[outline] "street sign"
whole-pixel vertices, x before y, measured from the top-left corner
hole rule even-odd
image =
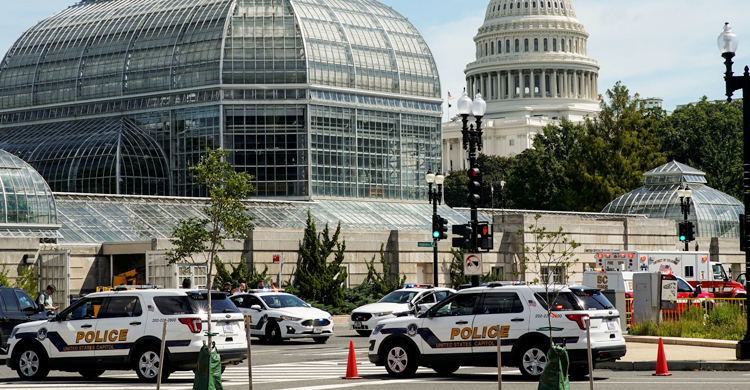
[[[467,254],[469,253],[463,255],[464,275],[482,275],[482,254]]]
[[[418,242],[418,247],[434,247],[434,242]]]

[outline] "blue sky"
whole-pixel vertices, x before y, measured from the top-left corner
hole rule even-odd
[[[723,61],[715,44],[724,22],[730,22],[741,40],[735,63],[735,73],[739,73],[745,65],[750,65],[750,0],[574,0],[578,17],[589,34],[588,54],[601,65],[599,90],[603,92],[610,88],[619,80],[630,89],[631,93],[639,93],[641,97],[662,97],[666,110],[673,110],[676,105],[697,100],[704,95],[713,100],[724,99]],[[436,59],[443,86],[443,97],[448,91],[457,96],[465,85],[463,73],[466,64],[474,60],[473,38],[483,21],[488,0],[380,0],[408,18],[424,36]],[[0,18],[0,51],[5,53],[20,35],[38,21],[74,3],[74,0],[37,0],[15,1],[6,0]]]

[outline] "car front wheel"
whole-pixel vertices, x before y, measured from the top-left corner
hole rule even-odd
[[[407,378],[412,376],[417,370],[418,366],[416,353],[404,342],[395,342],[386,347],[385,354],[386,370],[392,377],[401,378]]]
[[[18,356],[16,372],[22,380],[40,380],[46,378],[49,372],[49,367],[46,357],[40,349],[36,347],[30,346],[22,350]]]
[[[522,351],[518,366],[523,376],[533,380],[538,380],[549,361],[548,360],[547,353],[549,346],[545,347],[543,343],[534,343],[526,346]]]

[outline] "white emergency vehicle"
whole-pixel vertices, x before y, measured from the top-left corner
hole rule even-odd
[[[45,378],[50,370],[78,372],[85,377],[98,377],[108,370],[134,370],[142,381],[155,382],[161,362],[159,355],[164,322],[168,323],[162,379],[166,379],[174,371],[191,370],[196,367],[200,349],[207,340],[206,291],[198,291],[149,289],[100,292],[90,294],[70,306],[50,320],[30,322],[16,326],[9,338],[7,365],[16,371],[21,379],[36,380]],[[217,334],[213,338],[223,366],[240,363],[248,357],[243,316],[224,292],[212,292],[212,332]]]
[[[263,341],[267,340],[276,343],[280,342],[285,339],[300,338],[311,338],[317,343],[325,343],[334,332],[334,328],[332,315],[325,311],[312,307],[294,295],[279,291],[269,290],[254,290],[253,292],[232,295],[230,298],[243,314],[250,319],[251,327],[251,335],[257,337]]]
[[[369,336],[376,324],[383,319],[394,318],[397,314],[409,312],[414,305],[420,305],[423,311],[431,307],[449,296],[454,294],[455,290],[448,288],[433,287],[432,285],[405,285],[405,288],[394,291],[387,295],[377,302],[359,307],[353,311],[349,319],[349,329],[353,329],[363,336]]]
[[[406,317],[383,320],[376,325],[369,340],[369,360],[379,366],[384,366],[390,375],[396,377],[408,377],[414,374],[418,366],[430,367],[440,374],[453,374],[461,365],[489,367],[497,366],[497,336],[501,339],[502,365],[517,366],[525,377],[538,378],[546,365],[550,341],[548,328],[552,328],[553,343],[567,345],[571,376],[580,377],[588,374],[587,342],[585,326],[586,316],[590,319],[593,362],[617,360],[626,354],[626,345],[622,333],[618,312],[597,288],[557,286],[561,294],[551,303],[552,317],[548,324],[544,287],[540,286],[492,285],[462,290],[415,317]]]

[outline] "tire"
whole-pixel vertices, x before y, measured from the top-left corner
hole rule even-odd
[[[278,344],[282,343],[283,341],[279,325],[275,322],[269,322],[266,327],[266,337],[271,343]]]
[[[86,378],[96,378],[102,375],[105,371],[106,370],[81,370],[77,372],[83,377]]]
[[[538,380],[549,361],[547,354],[550,346],[542,342],[531,342],[533,343],[526,344],[521,348],[518,363],[518,367],[525,378],[533,380]]]
[[[357,330],[357,332],[360,336],[369,337],[372,331],[368,330]]]
[[[16,369],[18,376],[23,380],[41,380],[47,377],[50,370],[46,355],[44,353],[39,347],[33,346],[25,346],[17,356]]]
[[[227,365],[222,365],[221,368],[221,373],[223,374],[227,367]]]
[[[258,340],[262,342],[266,342],[268,341],[267,337],[263,336],[257,336]]]
[[[143,382],[153,383],[157,381],[159,367],[162,363],[159,354],[158,349],[154,346],[147,346],[139,350],[134,356],[134,369],[139,378]],[[162,368],[162,380],[165,380],[171,373],[167,366]]]
[[[438,366],[435,366],[431,368],[439,375],[444,376],[449,376],[457,371],[460,367],[459,365],[442,365]]]
[[[312,339],[318,344],[322,344],[326,343],[329,338],[330,337],[316,337]]]
[[[571,379],[582,379],[586,378],[589,374],[588,363],[574,363],[570,364],[568,372]],[[595,364],[591,368],[595,368]]]
[[[397,378],[408,378],[414,375],[418,367],[417,355],[409,345],[402,341],[396,341],[387,345],[387,346],[384,350],[384,358],[386,370],[390,376]]]

